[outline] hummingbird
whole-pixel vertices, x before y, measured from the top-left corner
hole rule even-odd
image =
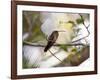
[[[53,45],[56,41],[59,35],[58,31],[53,31],[49,37],[48,38],[48,42],[44,50],[44,52],[47,52]]]
[[[49,50],[50,53],[56,58],[64,65],[65,65],[65,63],[57,57],[53,54],[55,53],[52,53],[49,49],[51,48],[58,38],[59,34],[58,32],[66,32],[64,31],[53,31],[49,37],[48,38],[48,42],[44,50],[44,52],[47,52]]]
[[[66,32],[64,31],[53,31],[49,37],[48,38],[48,42],[44,50],[44,52],[46,52],[51,48],[58,38],[59,34],[58,32]]]

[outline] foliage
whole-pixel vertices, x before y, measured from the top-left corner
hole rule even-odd
[[[84,19],[83,18],[79,18],[77,19],[76,20],[77,24],[80,24],[84,22]]]
[[[29,33],[29,34],[28,38],[23,41],[23,42],[26,41],[34,43],[35,42],[39,42],[40,41],[45,43],[46,42],[46,38],[44,34],[41,30],[41,24],[42,24],[40,20],[40,13],[38,12],[30,12],[33,14],[29,15],[32,17],[28,17],[31,23],[32,23],[33,20],[34,24],[31,24],[31,26],[30,25],[28,21],[27,16],[26,17],[23,13],[23,35],[25,33]],[[79,51],[79,48],[75,47],[76,48],[72,48],[72,46],[67,46],[62,44],[60,45],[59,46],[60,49],[65,51],[66,53],[70,53],[70,54],[66,59],[65,61],[69,63],[69,62],[73,65],[77,65],[77,64],[81,58],[82,53],[81,55],[80,52],[81,51],[83,50],[84,47],[82,47],[82,50]],[[26,64],[28,63],[27,58],[26,60],[23,56],[23,68],[30,68],[28,67],[34,68],[38,66],[35,64],[29,65],[31,64]],[[78,36],[78,34],[81,29],[82,28],[78,28],[74,30],[75,34],[76,35],[71,36],[71,39],[73,39]],[[77,25],[85,23],[84,22],[84,20],[82,16],[80,18],[76,19],[76,21]],[[67,22],[70,23],[74,26],[76,26],[75,22],[70,20]],[[69,47],[71,49],[72,50],[68,51]],[[39,16],[35,19],[37,20],[34,20],[36,16]],[[30,32],[30,27],[31,27],[31,31]]]
[[[30,36],[24,41],[35,42],[37,42],[41,40],[45,40],[45,37],[42,31],[41,30],[40,25],[41,27],[41,23],[39,17],[36,17],[38,18],[34,21],[34,17],[37,16],[39,16],[39,13],[34,13],[34,11],[31,15],[32,19],[33,18],[32,22],[33,20],[34,22],[33,26],[32,27]],[[24,14],[23,17],[23,33],[27,32],[30,33],[29,30],[30,27],[27,20],[26,19]],[[27,17],[27,16],[26,15],[26,17]]]

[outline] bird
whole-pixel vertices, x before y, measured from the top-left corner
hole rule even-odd
[[[59,35],[58,31],[53,31],[49,37],[48,38],[48,42],[44,50],[44,52],[46,52],[51,48],[58,38]]]

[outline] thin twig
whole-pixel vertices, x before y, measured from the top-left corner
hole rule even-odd
[[[45,47],[47,45],[45,44],[39,44],[28,42],[24,41],[23,43],[24,45],[28,45],[38,47]],[[52,46],[62,46],[60,45],[67,46],[80,46],[78,45],[82,46],[85,46],[85,44],[55,44]]]
[[[83,24],[86,29],[87,29],[88,35],[90,34],[89,30],[87,28],[88,26],[89,28],[90,24],[87,26],[86,26],[84,21],[83,20]],[[82,20],[83,19],[84,20],[82,15],[80,14],[79,14]]]
[[[66,63],[61,60],[56,56],[55,57],[54,53],[52,53],[49,49],[49,51],[55,58],[61,62],[61,64],[62,64],[66,66]]]
[[[86,28],[88,29],[90,25],[90,23]]]
[[[88,29],[88,28],[90,25],[90,23],[87,27],[84,22],[84,21],[82,23],[86,29],[88,33],[86,36],[74,41],[71,42],[73,43],[79,41],[83,39],[84,39],[90,35],[90,33]],[[84,20],[83,17],[80,13],[79,16],[82,17],[80,18]]]

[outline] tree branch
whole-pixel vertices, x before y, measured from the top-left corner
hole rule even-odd
[[[47,45],[45,44],[33,43],[24,41],[23,44],[24,45],[28,45],[38,47],[45,47]],[[67,46],[86,46],[86,44],[55,44],[52,46],[62,46],[60,45]]]
[[[90,31],[89,33],[88,27],[90,26],[90,23],[87,27],[84,22],[84,21],[82,23],[86,29],[88,33],[87,36],[81,38],[77,40],[71,42],[73,43],[81,40],[84,39],[90,35]],[[83,17],[80,13],[79,16],[82,17],[80,18],[84,20]]]

